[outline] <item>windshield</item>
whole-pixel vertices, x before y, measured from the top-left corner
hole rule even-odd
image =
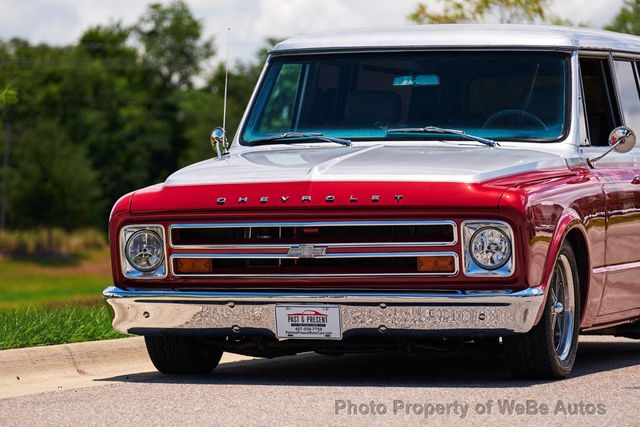
[[[568,82],[568,55],[555,52],[441,52],[380,53],[371,54],[347,54],[277,57],[272,60],[241,135],[241,142],[245,143],[288,132],[305,133],[319,132],[326,136],[356,140],[387,139],[391,140],[422,139],[461,139],[455,135],[404,132],[400,133],[388,132],[387,129],[429,126],[460,130],[472,135],[499,140],[526,141],[554,141],[565,135]]]

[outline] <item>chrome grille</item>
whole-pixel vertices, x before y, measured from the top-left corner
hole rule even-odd
[[[169,241],[171,249],[170,268],[174,277],[359,277],[382,276],[456,276],[459,270],[459,257],[453,247],[458,243],[457,224],[453,221],[417,221],[370,221],[302,222],[227,223],[195,224],[174,224],[169,227]],[[418,269],[419,259],[423,262],[427,258],[437,263],[439,256],[447,265],[446,271],[437,272]],[[204,268],[192,273],[177,267],[175,262],[188,263],[195,259],[205,259]]]

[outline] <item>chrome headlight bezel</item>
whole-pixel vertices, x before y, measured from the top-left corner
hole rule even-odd
[[[120,230],[119,247],[119,252],[121,263],[121,271],[126,278],[135,279],[161,279],[167,277],[167,252],[165,231],[163,226],[158,224],[140,224],[138,225],[127,225]],[[142,271],[135,268],[129,261],[126,255],[126,250],[127,244],[132,237],[137,233],[144,230],[152,232],[158,235],[162,243],[163,259],[160,265],[155,269],[148,271]]]
[[[474,220],[472,221],[465,221],[462,223],[463,265],[463,271],[466,276],[473,277],[509,277],[515,272],[515,248],[513,231],[510,225],[504,221],[494,220]],[[501,265],[495,268],[490,269],[483,266],[476,262],[471,254],[472,247],[472,237],[479,231],[488,228],[494,228],[505,235],[510,243],[510,254],[507,260]]]

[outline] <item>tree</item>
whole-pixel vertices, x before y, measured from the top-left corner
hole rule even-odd
[[[83,149],[71,143],[62,128],[52,120],[38,120],[32,127],[24,132],[17,141],[13,165],[9,171],[9,205],[13,223],[23,227],[32,227],[43,226],[49,228],[50,234],[53,227],[73,228],[93,223],[95,215],[101,210],[100,202],[100,192],[96,174],[92,169]]]
[[[176,87],[192,87],[192,78],[201,71],[202,63],[212,57],[214,52],[212,39],[202,40],[202,23],[194,17],[186,4],[181,0],[176,0],[165,6],[158,3],[152,4],[138,22],[134,30],[143,46],[145,54],[144,58],[150,65],[158,70],[166,82]]]
[[[193,89],[194,78],[202,72],[204,63],[214,55],[213,40],[203,38],[203,27],[201,22],[193,16],[185,2],[181,0],[175,0],[165,6],[158,3],[150,5],[134,27],[133,32],[145,52],[142,59],[146,84],[150,102],[149,111],[161,119],[167,130],[162,137],[168,140],[168,150],[151,152],[151,161],[165,176],[178,167],[182,152],[185,150],[185,134],[189,133],[190,124],[185,119],[185,114],[180,109],[185,93]]]
[[[497,16],[501,23],[528,23],[546,20],[549,0],[441,0],[443,7],[442,12],[434,12],[423,3],[419,3],[416,8],[409,16],[410,21],[420,24],[436,24],[482,22],[489,16]]]
[[[4,122],[3,125],[4,135],[1,154],[2,162],[0,168],[0,230],[4,229],[6,225],[6,211],[7,199],[6,195],[7,191],[7,172],[10,155],[10,128],[8,122]],[[4,89],[0,91],[0,113],[2,113],[8,106],[16,104],[18,99],[17,91],[9,85]],[[4,113],[0,117],[4,119]]]
[[[118,23],[91,28],[84,33],[74,54],[73,63],[80,64],[63,77],[65,82],[63,92],[68,99],[74,100],[72,114],[67,115],[62,123],[69,133],[73,142],[88,147],[93,167],[99,172],[100,183],[110,203],[126,192],[161,180],[174,168],[172,132],[175,114],[170,104],[171,99],[160,99],[156,94],[162,89],[149,84],[156,74],[156,70],[147,66],[141,59],[140,53],[128,43],[132,30]],[[170,98],[171,91],[164,88],[164,92]]]
[[[17,91],[9,85],[2,90],[0,90],[0,109],[7,106],[17,103],[18,98]]]
[[[637,35],[640,35],[640,0],[625,0],[621,9],[613,19],[611,23],[605,26],[604,29],[612,31]]]

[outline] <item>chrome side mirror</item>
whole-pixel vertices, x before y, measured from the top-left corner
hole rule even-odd
[[[211,135],[210,140],[212,147],[217,155],[218,159],[222,159],[229,154],[228,149],[228,140],[224,128],[220,127],[213,128]]]
[[[633,149],[635,145],[636,141],[636,136],[634,132],[629,128],[622,126],[617,128],[612,131],[609,137],[608,143],[616,152],[621,153],[626,153]]]
[[[619,153],[626,153],[634,148],[636,141],[636,136],[633,130],[625,126],[621,126],[614,129],[610,134],[608,141],[610,148],[600,155],[592,159],[588,159],[588,163],[593,167],[593,164],[600,160],[614,150]]]

